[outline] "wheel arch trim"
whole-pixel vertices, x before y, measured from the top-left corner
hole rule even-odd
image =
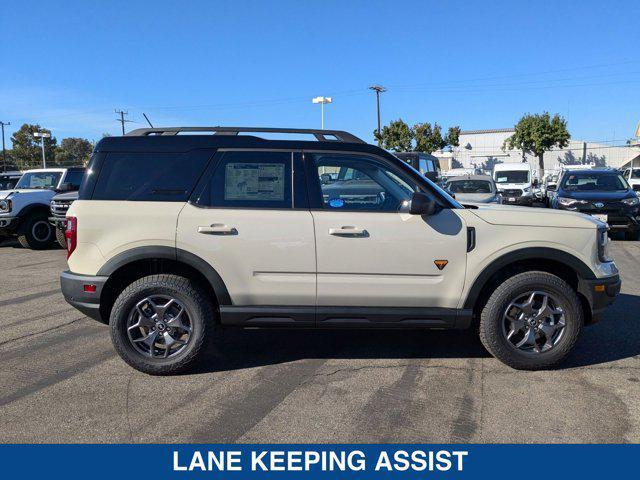
[[[475,279],[465,298],[463,308],[473,308],[483,287],[491,278],[496,273],[503,268],[511,264],[526,260],[544,259],[554,261],[562,264],[570,268],[581,278],[587,280],[597,279],[592,270],[581,260],[568,252],[553,248],[539,247],[528,247],[506,253],[497,258],[487,265]]]
[[[119,269],[134,262],[142,260],[162,259],[171,260],[185,264],[196,270],[205,277],[213,289],[220,305],[233,305],[227,288],[221,276],[210,264],[200,257],[190,252],[172,247],[158,245],[160,246],[148,246],[136,247],[117,254],[106,262],[99,270],[96,275],[99,276],[109,276]]]

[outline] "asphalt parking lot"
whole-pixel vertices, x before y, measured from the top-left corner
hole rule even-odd
[[[9,241],[0,246],[0,442],[548,442],[640,442],[640,242],[615,241],[612,249],[623,276],[622,294],[601,323],[586,329],[571,358],[558,370],[543,372],[520,372],[509,369],[487,355],[478,341],[467,332],[356,332],[225,331],[210,352],[206,367],[195,373],[174,377],[151,377],[134,371],[116,356],[109,339],[108,328],[85,317],[65,303],[59,290],[58,273],[66,267],[63,250],[28,251]]]

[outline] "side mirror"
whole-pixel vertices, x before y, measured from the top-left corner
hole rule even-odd
[[[69,192],[74,190],[74,188],[72,184],[70,183],[62,183],[59,188],[58,190],[62,192]]]
[[[420,192],[414,192],[412,196],[409,213],[413,215],[432,215],[437,212],[437,205],[435,201],[425,194]]]

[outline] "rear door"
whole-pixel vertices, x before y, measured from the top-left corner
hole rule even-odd
[[[309,190],[316,235],[318,281],[318,307],[429,307],[456,308],[463,287],[466,267],[467,232],[464,220],[452,209],[445,209],[432,216],[409,215],[405,204],[420,187],[387,160],[367,154],[355,154],[324,152],[305,152],[305,161],[310,182]],[[316,182],[321,171],[338,173],[346,179],[328,183]]]
[[[296,170],[301,170],[301,154],[293,151],[237,150],[221,150],[216,155],[207,172],[201,180],[191,200],[180,213],[177,228],[177,247],[197,255],[213,266],[225,283],[235,309],[245,309],[249,307],[270,307],[264,309],[265,315],[274,314],[274,307],[291,306],[306,306],[309,315],[295,318],[312,324],[316,298],[315,247],[313,220],[308,208],[306,192],[303,184],[299,187],[297,177],[304,183],[304,177],[296,174]]]

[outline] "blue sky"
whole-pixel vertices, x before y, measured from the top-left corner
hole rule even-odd
[[[24,122],[38,123],[52,130],[59,140],[69,135],[98,139],[103,132],[119,134],[114,108],[129,110],[127,129],[145,126],[142,111],[157,125],[235,125],[303,127],[320,128],[320,107],[311,103],[313,95],[333,96],[334,103],[326,107],[326,128],[346,129],[370,141],[376,124],[374,94],[366,88],[376,82],[389,88],[382,98],[382,123],[402,117],[406,122],[437,121],[445,127],[456,124],[466,129],[511,127],[523,113],[547,110],[567,117],[573,138],[621,143],[632,135],[640,118],[640,2],[636,1],[401,1],[182,1],[107,1],[5,2],[0,17],[0,120],[12,122],[7,134]]]

